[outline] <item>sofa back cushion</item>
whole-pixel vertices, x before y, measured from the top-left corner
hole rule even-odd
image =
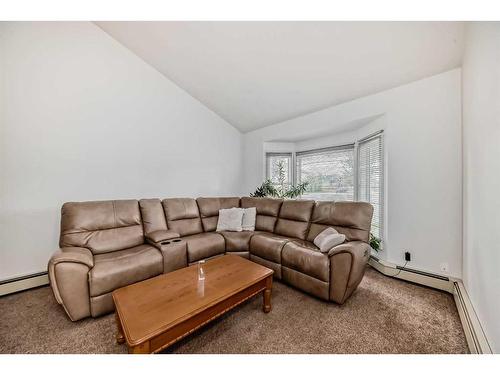
[[[328,227],[332,227],[340,233],[345,235],[348,241],[361,241],[368,242],[373,212],[373,206],[365,202],[316,202],[313,212],[310,229],[308,235],[307,240],[313,242],[316,236]]]
[[[209,198],[201,197],[196,199],[198,206],[202,222],[203,228],[205,232],[215,231],[217,226],[218,218],[220,209],[227,209],[235,207],[239,207],[240,203],[240,197],[233,197]]]
[[[87,248],[94,254],[106,253],[136,246],[144,243],[144,237],[138,200],[114,200],[108,201],[68,202],[63,204],[61,214],[61,226],[60,247],[67,247],[75,246]]]
[[[203,232],[201,220],[196,200],[192,198],[170,198],[162,200],[162,202],[165,213],[168,228],[173,231],[178,233],[182,236],[197,234]]]
[[[255,230],[260,231],[274,232],[274,229],[281,206],[283,202],[283,199],[268,198],[246,197],[241,197],[241,207],[243,208],[256,207],[256,213],[257,211]]]
[[[168,229],[164,211],[162,204],[160,199],[141,199],[139,202],[140,211],[141,213],[143,226],[145,235],[147,235],[153,232],[160,230],[166,230]]]
[[[309,227],[309,223],[315,202],[311,200],[285,200],[282,205],[274,232],[277,234],[284,236],[298,238],[304,240],[307,236]]]

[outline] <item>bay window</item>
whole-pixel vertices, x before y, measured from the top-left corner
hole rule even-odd
[[[383,211],[383,154],[382,133],[365,139],[358,142],[358,167],[357,200],[371,203],[374,208],[374,212],[372,222],[372,234],[381,239],[382,235]]]
[[[275,187],[280,188],[284,190],[292,185],[292,153],[266,153],[266,177],[272,182]]]
[[[308,183],[307,190],[300,198],[322,201],[365,201],[371,203],[374,209],[371,232],[378,238],[382,238],[384,192],[383,132],[381,131],[352,144],[292,153],[266,153],[266,175],[276,187],[288,187],[292,184]]]
[[[308,182],[307,192],[301,196],[305,199],[343,201],[354,201],[354,144],[351,145],[301,152],[296,152],[296,169],[297,183]]]

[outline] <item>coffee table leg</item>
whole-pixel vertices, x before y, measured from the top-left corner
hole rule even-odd
[[[271,301],[272,281],[273,281],[272,276],[271,276],[266,279],[266,288],[263,292],[263,311],[268,314],[271,310]]]
[[[115,310],[115,318],[117,326],[116,342],[119,344],[123,344],[125,341],[125,340],[121,323],[120,319],[117,312]]]
[[[139,345],[133,347],[129,347],[128,351],[130,355],[131,354],[147,354],[151,353],[150,348],[150,342],[148,341],[145,342]]]

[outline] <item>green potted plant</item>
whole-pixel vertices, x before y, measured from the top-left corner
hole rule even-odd
[[[381,239],[375,236],[371,233],[370,234],[370,238],[369,243],[372,249],[373,249],[378,252],[380,251],[381,247]]]
[[[283,161],[279,161],[277,165],[278,171],[278,180],[275,185],[270,179],[266,179],[255,191],[256,192],[250,194],[251,197],[267,197],[288,198],[292,199],[300,196],[305,193],[309,183],[308,182],[304,182],[294,186],[289,186],[286,182],[286,175],[285,166]]]

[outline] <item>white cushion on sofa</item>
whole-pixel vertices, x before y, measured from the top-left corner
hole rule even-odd
[[[220,209],[219,212],[217,227],[216,231],[235,231],[239,232],[242,231],[242,227],[243,211],[241,208],[231,208],[229,209]]]
[[[345,242],[346,238],[344,234],[340,234],[333,228],[329,227],[316,236],[314,240],[314,244],[319,248],[322,253],[327,253],[332,248]]]
[[[248,208],[241,209],[243,210],[242,229],[244,231],[254,231],[255,229],[256,215],[256,207],[252,207]]]

